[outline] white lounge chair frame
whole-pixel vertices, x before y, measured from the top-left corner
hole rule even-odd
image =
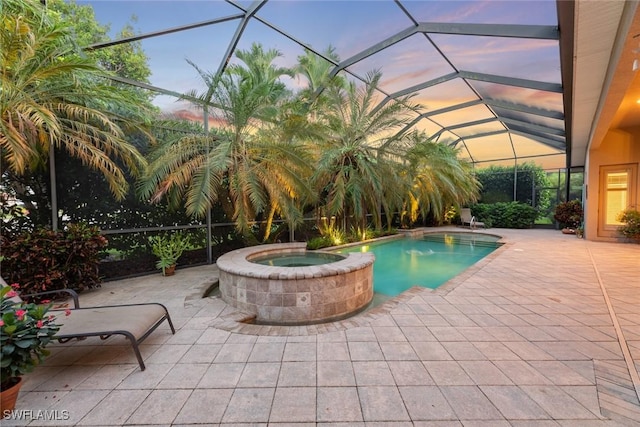
[[[475,216],[472,215],[470,208],[461,208],[460,216],[461,218],[461,226],[467,226],[471,229],[475,229],[479,227],[485,228],[485,224],[476,220]]]

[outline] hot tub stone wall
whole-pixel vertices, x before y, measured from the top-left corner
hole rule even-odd
[[[290,243],[284,244],[264,245],[241,249],[227,253],[219,258],[217,262],[220,273],[219,285],[222,299],[227,303],[241,310],[255,315],[257,323],[286,324],[306,324],[323,322],[345,317],[366,307],[373,297],[373,266],[374,256],[370,253],[351,253],[342,260],[320,265],[301,267],[279,267],[260,265],[247,260],[254,257],[273,254],[297,253],[306,251],[306,243]]]

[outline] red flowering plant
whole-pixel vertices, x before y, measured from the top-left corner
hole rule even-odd
[[[0,324],[0,389],[5,390],[15,384],[21,376],[33,370],[35,366],[43,362],[45,357],[51,353],[45,348],[51,341],[53,336],[58,332],[60,325],[56,324],[54,316],[47,313],[52,305],[44,300],[42,304],[29,303],[19,300],[17,291],[20,287],[17,283],[10,286],[0,286],[1,313]]]

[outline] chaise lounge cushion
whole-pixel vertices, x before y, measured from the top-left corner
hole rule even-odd
[[[64,310],[51,310],[50,313],[56,317],[57,323],[63,324],[55,337],[61,339],[80,336],[94,336],[105,335],[109,331],[122,334],[128,332],[138,341],[142,338],[155,326],[165,318],[166,312],[163,306],[155,304],[149,305],[127,305],[73,309],[67,317]]]

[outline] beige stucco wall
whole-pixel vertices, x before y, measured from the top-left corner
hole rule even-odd
[[[635,128],[609,130],[597,149],[589,150],[586,181],[585,220],[585,237],[590,240],[619,240],[619,236],[598,234],[600,192],[599,188],[600,170],[601,166],[608,166],[628,164],[640,164],[640,127]],[[635,201],[637,209],[640,201],[640,172],[635,177]]]

